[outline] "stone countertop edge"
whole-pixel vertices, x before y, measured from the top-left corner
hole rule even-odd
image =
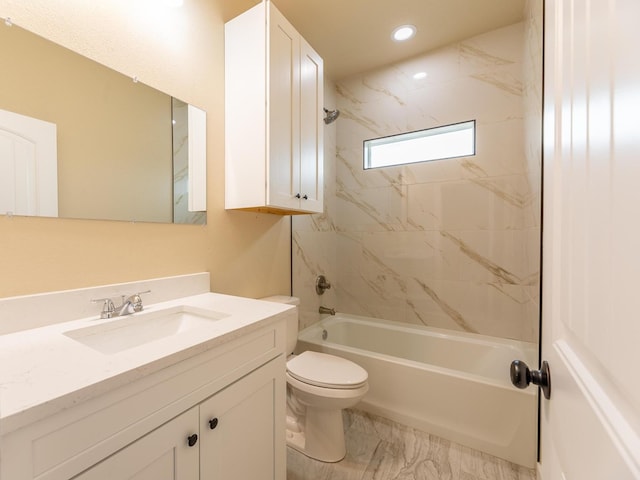
[[[111,355],[102,354],[65,336],[64,332],[124,318],[101,320],[91,317],[0,336],[0,435],[4,435],[123,386],[281,320],[294,313],[294,306],[214,293],[205,293],[150,305],[146,310],[159,310],[175,306],[186,305],[230,314],[205,330],[195,330],[148,343]]]

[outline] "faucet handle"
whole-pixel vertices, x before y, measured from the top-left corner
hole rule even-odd
[[[143,310],[143,306],[141,297],[140,296],[144,294],[147,294],[151,292],[151,290],[147,290],[145,291],[137,292],[137,293],[130,295],[127,299],[131,304],[134,312],[139,312]],[[124,296],[123,299],[123,304],[125,303],[124,300]]]
[[[326,290],[331,288],[331,284],[329,283],[324,275],[319,275],[316,279],[316,281],[315,288],[318,295],[322,295],[325,291]]]
[[[115,311],[115,306],[113,302],[110,298],[101,298],[97,299],[92,299],[91,302],[94,303],[104,302],[103,304],[103,308],[101,312],[100,317],[102,319],[110,318],[114,315]]]

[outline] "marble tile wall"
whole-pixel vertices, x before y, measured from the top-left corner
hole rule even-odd
[[[174,98],[172,101],[172,106],[173,126],[172,130],[173,150],[173,222],[184,224],[206,224],[206,212],[199,211],[193,212],[188,210],[188,163],[189,159],[188,142],[188,104]]]
[[[330,149],[326,156],[325,214],[293,220],[293,293],[302,298],[301,317],[302,328],[318,320],[317,306],[321,303],[344,312],[535,342],[538,337],[540,197],[540,124],[541,42],[539,17],[532,4],[523,22],[492,31],[403,62],[342,80],[336,86],[336,104],[341,113],[335,132],[328,130],[326,148],[335,147],[335,160]],[[363,171],[362,140],[470,120],[477,120],[476,156]],[[316,274],[325,272],[334,287],[321,298],[312,289]],[[428,73],[423,80],[412,79],[418,70]]]
[[[337,126],[342,118],[342,114],[337,121],[324,127],[324,213],[314,215],[298,215],[292,217],[292,294],[301,300],[299,309],[300,329],[305,328],[319,321],[320,317],[318,311],[320,305],[332,308],[337,307],[336,298],[338,271],[336,260],[336,228],[335,224],[336,184],[336,142]],[[336,108],[336,95],[335,84],[325,78],[324,91],[324,107],[332,110]],[[332,284],[332,288],[328,290],[321,296],[317,295],[315,289],[315,280],[319,274],[324,274]]]

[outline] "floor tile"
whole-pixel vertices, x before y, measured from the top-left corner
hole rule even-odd
[[[325,463],[313,460],[288,447],[287,466],[287,480],[535,480],[536,476],[534,471],[420,431],[398,424],[387,419],[356,410],[346,410],[344,414],[345,436],[347,447],[347,455],[342,461],[334,463]]]

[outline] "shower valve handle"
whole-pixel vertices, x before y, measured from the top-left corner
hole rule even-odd
[[[326,290],[331,288],[331,284],[329,283],[324,275],[319,275],[316,279],[316,292],[318,295],[322,295]]]
[[[522,389],[526,388],[532,383],[538,386],[542,389],[545,398],[549,399],[551,390],[550,379],[550,372],[548,364],[545,360],[542,363],[542,368],[539,370],[530,370],[526,363],[520,360],[515,360],[511,363],[510,370],[510,376],[512,384],[518,388]]]

